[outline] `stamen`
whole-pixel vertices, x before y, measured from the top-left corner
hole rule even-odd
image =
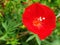
[[[39,17],[38,20],[41,21],[45,20],[45,17],[41,18],[43,17]]]
[[[39,17],[38,20],[41,21],[42,21],[42,17]]]
[[[39,27],[41,24],[39,20],[33,20],[33,25]]]
[[[40,17],[40,21],[42,21],[42,17]]]
[[[38,27],[42,24],[40,23],[45,20],[45,17],[38,17],[40,18],[35,18],[37,19],[33,20],[33,25]]]
[[[45,20],[45,17],[43,17],[43,20]]]

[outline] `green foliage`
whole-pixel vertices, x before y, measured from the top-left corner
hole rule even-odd
[[[0,0],[0,44],[3,45],[8,45],[6,44],[10,45],[8,44],[13,45],[60,45],[60,0]],[[56,23],[56,29],[55,29],[50,37],[46,37],[48,38],[42,41],[39,39],[37,35],[27,31],[27,30],[23,24],[22,23],[22,15],[24,11],[25,8],[31,4],[35,2],[39,2],[43,4],[44,5],[46,5],[50,7],[55,13],[57,18],[55,19],[57,20]]]
[[[30,36],[26,41],[27,42],[31,40],[36,36],[34,35]]]
[[[36,35],[35,37],[38,44],[39,45],[41,45],[41,42],[38,36]]]
[[[60,45],[60,40],[56,40],[51,44],[54,45]]]

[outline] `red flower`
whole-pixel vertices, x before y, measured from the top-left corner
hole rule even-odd
[[[23,24],[27,27],[28,30],[36,34],[38,34],[38,35],[41,40],[44,39],[51,34],[53,30],[56,26],[56,18],[54,12],[48,7],[44,5],[37,3],[35,3],[31,5],[26,8],[24,13],[22,17]]]

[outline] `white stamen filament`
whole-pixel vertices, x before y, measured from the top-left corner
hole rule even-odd
[[[40,21],[42,21],[42,18],[40,17],[37,19]]]
[[[45,20],[45,17],[41,18],[43,17],[39,17],[38,20],[41,21]]]
[[[43,17],[43,20],[45,20],[45,17]]]

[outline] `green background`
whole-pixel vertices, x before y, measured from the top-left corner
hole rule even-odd
[[[0,0],[0,45],[60,45],[60,0]],[[37,35],[32,33],[28,31],[24,25],[22,23],[22,15],[24,11],[24,9],[28,6],[33,3],[36,3],[34,2],[39,2],[44,5],[49,6],[54,12],[56,16],[56,28],[51,35],[44,40],[43,41],[39,40],[38,36]]]

